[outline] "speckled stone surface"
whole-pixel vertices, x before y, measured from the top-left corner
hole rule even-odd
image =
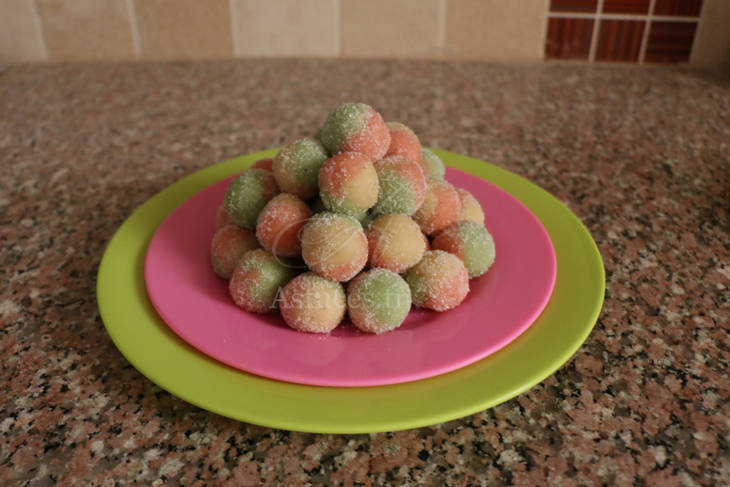
[[[730,82],[691,71],[567,65],[501,66],[472,63],[277,60],[177,63],[17,66],[0,73],[0,373],[0,485],[382,485],[618,485],[705,486],[730,484],[730,379],[727,371],[730,358]],[[177,399],[139,374],[114,347],[100,320],[95,301],[96,272],[107,241],[137,206],[183,175],[227,158],[275,146],[294,135],[311,133],[330,107],[347,100],[362,100],[380,109],[386,119],[401,121],[413,128],[425,144],[488,160],[524,176],[556,195],[582,219],[598,243],[607,271],[606,302],[595,329],[573,358],[552,376],[529,391],[497,407],[466,418],[414,430],[366,435],[315,435],[273,430],[226,419]]]

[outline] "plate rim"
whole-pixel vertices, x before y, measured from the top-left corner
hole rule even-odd
[[[605,291],[605,271],[598,247],[583,224],[564,204],[538,186],[524,178],[487,162],[445,150],[434,150],[449,165],[489,181],[513,195],[539,218],[552,240],[558,265],[553,296],[538,320],[507,347],[467,367],[429,379],[393,385],[353,388],[311,386],[274,381],[242,372],[210,359],[176,336],[157,315],[147,297],[144,285],[144,257],[151,236],[164,218],[191,195],[224,177],[246,168],[258,159],[272,157],[279,150],[275,148],[230,159],[193,173],[167,187],[142,204],[122,224],[109,242],[100,263],[97,280],[97,300],[102,321],[113,341],[124,357],[144,376],[179,398],[209,411],[238,420],[275,428],[318,433],[358,433],[398,430],[424,426],[454,419],[487,409],[518,395],[551,375],[579,349],[594,327],[602,307]],[[554,303],[557,292],[565,286],[584,302],[582,306],[560,304],[560,310]],[[173,353],[179,363],[158,360],[156,353]],[[146,333],[149,340],[135,343],[139,331]],[[544,344],[557,341],[559,349]],[[524,362],[538,358],[539,364]]]

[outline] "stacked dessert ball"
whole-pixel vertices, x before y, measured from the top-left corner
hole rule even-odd
[[[464,189],[455,188],[444,179],[445,165],[435,153],[421,146],[417,135],[406,125],[396,122],[386,123],[378,112],[364,103],[344,103],[330,112],[317,136],[300,138],[284,146],[274,159],[261,160],[235,178],[228,187],[224,200],[215,217],[216,231],[211,243],[211,261],[214,271],[229,282],[229,291],[234,303],[249,312],[266,313],[279,309],[285,322],[295,330],[325,334],[339,325],[346,314],[358,329],[375,334],[393,330],[402,324],[413,305],[442,312],[460,305],[469,292],[469,280],[487,273],[495,258],[494,241],[484,225],[484,212],[476,198]]]

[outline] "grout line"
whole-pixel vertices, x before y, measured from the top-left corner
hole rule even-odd
[[[233,51],[234,57],[239,57],[240,53],[239,46],[239,37],[237,25],[237,20],[235,4],[235,0],[229,0],[229,15],[232,38],[233,47]]]
[[[49,54],[46,41],[42,24],[39,12],[37,5],[36,0],[31,0],[30,5],[32,12],[32,18],[34,26],[40,41],[41,47],[41,52],[43,61],[49,61]]]
[[[649,34],[652,22],[656,17],[653,16],[654,8],[656,0],[650,0],[649,10],[649,14],[646,19],[640,49],[638,64],[644,64],[645,60],[645,56],[646,50],[648,43]]]
[[[589,52],[589,57],[588,62],[591,63],[595,62],[595,58],[598,45],[598,39],[600,24],[603,17],[602,11],[604,0],[598,0],[594,23]]]
[[[447,0],[440,0],[438,7],[438,14],[437,37],[437,47],[442,53],[446,46],[446,27],[447,5]]]
[[[601,19],[614,20],[646,20],[650,19],[657,21],[695,22],[699,21],[701,17],[677,16],[643,14],[626,14],[600,13]],[[548,12],[548,18],[567,18],[590,19],[596,18],[600,14],[596,13],[576,13]]]
[[[342,54],[341,49],[341,33],[342,29],[341,8],[341,0],[334,0],[335,22],[335,57],[341,57]]]
[[[136,11],[134,3],[134,0],[126,0],[127,5],[128,13],[130,17],[130,26],[132,38],[135,57],[138,60],[141,56],[141,40],[138,27]]]
[[[542,40],[540,58],[542,62],[546,60],[547,37],[548,25],[550,17],[550,0],[544,0],[544,4],[545,20],[543,24],[541,35]]]

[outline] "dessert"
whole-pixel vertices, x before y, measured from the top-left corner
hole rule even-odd
[[[320,139],[331,155],[343,152],[360,152],[374,161],[381,159],[387,151],[390,144],[390,134],[382,116],[371,107],[363,103],[345,103],[335,108],[328,114],[320,133]]]
[[[290,193],[305,199],[316,196],[318,191],[318,174],[322,165],[329,157],[326,150],[319,140],[311,137],[304,137],[298,139],[282,148],[273,160],[273,174],[282,192]]]
[[[295,275],[295,270],[263,249],[247,251],[241,259],[233,274],[229,283],[229,292],[235,304],[247,311],[258,313],[265,313],[273,311],[276,307],[276,300],[280,289],[288,283]]]
[[[319,172],[319,178],[320,198],[323,204],[328,210],[349,215],[355,217],[361,216],[375,204],[378,198],[379,186],[378,175],[370,159],[365,155],[354,152],[345,152],[336,155],[326,161]]]
[[[441,250],[432,250],[425,253],[423,259],[406,273],[405,279],[411,290],[413,305],[439,311],[444,311],[458,306],[465,298],[469,291],[468,274],[464,265],[460,259],[454,255]]]
[[[424,202],[413,215],[413,219],[418,223],[422,230],[427,235],[432,236],[444,229],[456,221],[461,209],[461,203],[458,194],[453,186],[444,180],[438,180],[433,179],[429,180]]]
[[[376,268],[362,273],[350,282],[347,289],[347,306],[348,314],[353,324],[362,331],[378,334],[393,330],[402,324],[411,308],[411,292],[407,283],[396,273],[386,269]]]
[[[366,264],[368,256],[368,243],[364,232],[359,222],[351,216],[329,212],[323,212],[313,215],[303,228],[301,237],[302,255],[304,261],[311,271],[323,277],[337,281],[347,281],[354,277]]]
[[[388,122],[387,125],[390,135],[390,144],[385,156],[400,156],[416,162],[420,162],[422,157],[421,146],[419,139],[416,135],[410,128],[403,124],[398,122]]]
[[[237,265],[241,258],[247,251],[259,248],[259,245],[253,232],[233,224],[229,224],[222,227],[216,231],[211,241],[211,246],[210,250],[212,267],[216,274],[225,279],[230,279]]]
[[[225,209],[225,205],[221,204],[216,212],[215,219],[215,226],[216,230],[217,230],[225,226],[230,224],[234,224],[232,220],[228,214]]]
[[[458,221],[469,220],[484,225],[484,212],[478,200],[468,191],[464,189],[457,188],[456,190],[461,202],[461,210],[457,219]]]
[[[492,236],[482,224],[471,221],[457,221],[437,235],[433,242],[433,248],[455,254],[464,264],[470,278],[478,277],[486,272],[495,260],[495,245]]]
[[[366,231],[369,248],[369,266],[383,268],[398,273],[404,272],[419,262],[426,250],[426,240],[417,223],[407,216],[400,214],[381,215],[371,222]]]
[[[378,199],[372,210],[374,215],[389,214],[399,214],[412,215],[424,202],[427,186],[423,171],[418,163],[399,156],[392,156],[376,161],[374,166],[379,178],[380,185]]]
[[[426,148],[422,148],[420,162],[425,175],[428,178],[444,179],[445,174],[445,166],[439,157],[432,151]]]
[[[307,272],[292,279],[281,291],[279,304],[283,319],[291,327],[300,331],[318,333],[326,333],[334,329],[343,319],[346,309],[346,297],[342,285],[338,282],[321,277],[311,272]]]
[[[263,209],[258,218],[256,228],[256,237],[264,249],[279,257],[295,257],[301,254],[300,231],[312,214],[311,209],[297,196],[286,193],[281,193],[270,200]]]
[[[251,167],[254,168],[258,168],[266,170],[270,172],[273,172],[273,159],[269,158],[265,158],[267,159],[261,159],[255,162]]]
[[[256,168],[249,168],[232,181],[227,190],[224,203],[226,211],[234,223],[250,230],[255,229],[257,219],[259,214],[268,201],[279,193],[279,188],[272,174],[264,169]]]

